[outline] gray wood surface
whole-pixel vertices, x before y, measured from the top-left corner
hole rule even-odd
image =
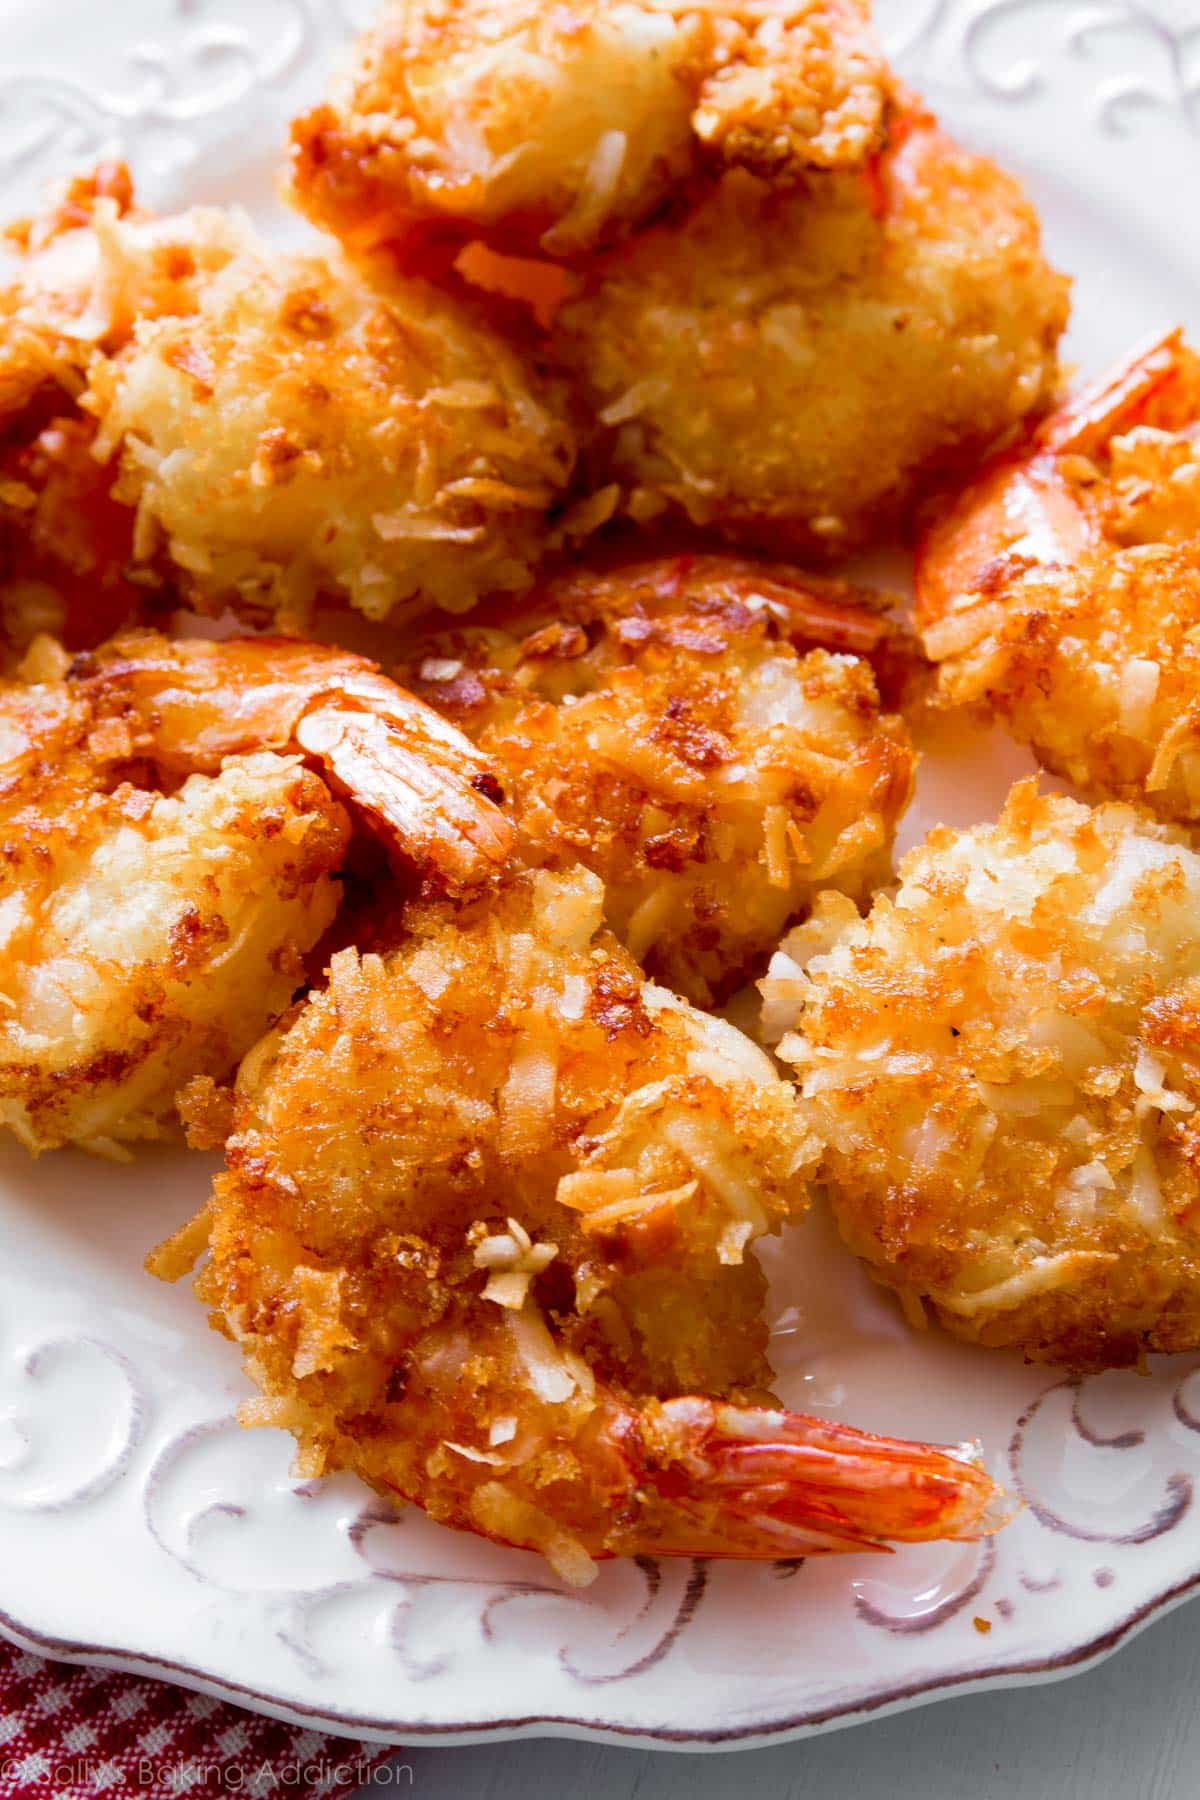
[[[950,1700],[855,1728],[756,1752],[703,1756],[650,1752],[561,1741],[528,1741],[454,1749],[408,1748],[400,1757],[413,1773],[375,1789],[433,1800],[530,1800],[579,1794],[590,1800],[718,1800],[743,1793],[765,1800],[1014,1800],[1196,1800],[1200,1793],[1200,1603],[1193,1602],[1153,1626],[1097,1669],[1065,1682]]]

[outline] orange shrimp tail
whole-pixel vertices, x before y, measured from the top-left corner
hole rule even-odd
[[[385,836],[403,856],[450,888],[469,885],[503,866],[512,848],[515,830],[483,789],[489,778],[481,762],[474,779],[481,784],[477,789],[463,769],[447,770],[418,749],[407,746],[391,721],[370,712],[345,710],[333,705],[314,710],[298,722],[295,735],[299,747],[318,760],[359,812],[372,818]]]
[[[1137,348],[1115,369],[1068,398],[1016,446],[994,456],[967,487],[954,496],[925,532],[918,547],[915,574],[917,623],[927,633],[949,616],[990,600],[1019,566],[1077,563],[1094,544],[1095,524],[1074,487],[1063,479],[1056,458],[1070,454],[1091,458],[1101,454],[1113,436],[1143,425],[1177,430],[1200,416],[1200,358],[1186,347],[1177,328]],[[944,652],[936,633],[925,645],[935,660]],[[946,647],[960,647],[966,640],[956,635]]]
[[[559,309],[572,293],[572,277],[561,265],[534,258],[506,255],[481,240],[469,242],[458,254],[452,267],[466,282],[488,294],[495,295],[525,307],[532,313],[536,325],[544,331],[552,330]]]
[[[74,663],[71,675],[98,718],[113,713],[131,726],[140,719],[141,729],[131,747],[179,773],[216,772],[227,757],[265,749],[301,751],[315,760],[353,810],[373,824],[394,854],[440,888],[457,889],[486,880],[508,859],[515,830],[498,807],[503,792],[489,766],[466,737],[430,707],[383,676],[369,659],[320,644],[271,637],[184,641],[144,632],[126,634]]]
[[[799,648],[814,646],[868,657],[897,635],[898,628],[885,612],[891,596],[879,596],[841,581],[793,572],[770,570],[763,576],[750,575],[745,584],[748,592],[758,592],[785,612],[787,636]]]
[[[778,630],[800,654],[815,648],[857,656],[871,664],[885,706],[899,705],[923,666],[919,645],[893,615],[898,595],[772,561],[761,561],[742,555],[684,551],[630,562],[617,562],[608,573],[616,613],[631,603],[642,602],[656,613],[695,612],[706,619],[730,608],[730,624],[765,609]],[[593,578],[586,594],[593,608],[604,608],[605,595]]]
[[[629,595],[644,590],[660,607],[685,606],[689,600],[711,609],[724,597],[739,606],[768,607],[796,646],[814,645],[867,656],[900,629],[888,614],[897,596],[774,562],[761,562],[742,556],[685,551],[678,554],[617,565],[613,572]]]
[[[671,1401],[640,1416],[639,1431],[646,1452],[642,1491],[657,1526],[652,1553],[755,1559],[788,1558],[827,1553],[886,1550],[888,1542],[973,1539],[999,1528],[999,1489],[969,1452],[882,1437],[788,1411],[740,1407],[690,1396]]]
[[[881,148],[864,163],[860,177],[867,207],[875,221],[882,221],[896,205],[894,184],[903,190],[910,178],[901,158],[908,144],[938,131],[937,117],[917,95],[893,79],[890,115],[886,139]]]
[[[884,707],[899,708],[911,694],[926,665],[914,636],[888,612],[896,597],[889,593],[857,586],[841,580],[774,568],[765,582],[760,578],[752,585],[784,613],[783,629],[792,645],[800,654],[814,648],[860,657],[871,666]]]
[[[1071,397],[1044,420],[1035,433],[1036,447],[1057,453],[1074,452],[1088,456],[1102,449],[1110,437],[1121,429],[1152,422],[1151,413],[1158,403],[1180,401],[1186,410],[1185,423],[1200,401],[1200,361],[1183,345],[1181,328],[1177,328],[1138,347],[1118,366]]]
[[[933,520],[918,542],[914,571],[915,619],[928,655],[937,662],[945,651],[933,627],[996,597],[1017,571],[1038,564],[1071,564],[1079,561],[1091,545],[1093,527],[1073,491],[1059,479],[1053,455],[1043,451],[1031,454],[1028,445],[1020,452],[1007,452],[985,467],[976,481],[953,498],[946,510]]]
[[[914,695],[926,665],[916,638],[888,612],[896,595],[772,564],[756,571],[751,564],[743,581],[745,598],[768,601],[788,642],[802,655],[815,648],[858,657],[871,666],[880,697],[886,709],[899,709]]]

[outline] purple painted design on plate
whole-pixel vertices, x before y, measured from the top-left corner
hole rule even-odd
[[[1189,1431],[1200,1432],[1200,1416],[1191,1409],[1184,1398],[1184,1391],[1189,1381],[1196,1377],[1200,1377],[1200,1370],[1195,1368],[1186,1372],[1177,1384],[1172,1397],[1172,1406],[1175,1418]]]
[[[93,1336],[47,1338],[28,1352],[19,1368],[22,1375],[35,1382],[44,1378],[58,1355],[82,1350],[94,1353],[118,1372],[124,1385],[124,1418],[117,1421],[115,1439],[99,1466],[84,1478],[59,1493],[29,1495],[4,1501],[3,1505],[27,1513],[56,1513],[89,1503],[103,1495],[126,1475],[143,1436],[149,1413],[148,1394],[131,1360],[119,1349]],[[28,1424],[17,1415],[8,1422],[27,1450],[33,1448],[33,1435]]]
[[[924,1613],[908,1616],[890,1613],[858,1592],[855,1596],[855,1610],[859,1618],[876,1627],[901,1635],[924,1634],[933,1631],[958,1614],[981,1593],[994,1568],[996,1553],[994,1540],[988,1539],[982,1541],[979,1562],[975,1571],[965,1584]]]
[[[1081,1378],[1070,1377],[1046,1387],[1025,1409],[1018,1420],[1009,1445],[1009,1460],[1017,1493],[1041,1524],[1050,1530],[1081,1542],[1129,1546],[1149,1542],[1172,1531],[1190,1511],[1194,1493],[1192,1478],[1184,1472],[1175,1472],[1166,1477],[1164,1498],[1148,1519],[1125,1531],[1104,1531],[1074,1524],[1035,1492],[1023,1464],[1028,1431],[1049,1398],[1066,1390],[1072,1393],[1070,1421],[1081,1440],[1095,1447],[1121,1452],[1141,1446],[1145,1434],[1139,1430],[1104,1437],[1085,1425],[1080,1412]]]
[[[1044,1580],[1038,1580],[1021,1571],[1017,1576],[1021,1586],[1028,1592],[1032,1594],[1042,1595],[1060,1590],[1064,1584],[1061,1575],[1056,1574]]]

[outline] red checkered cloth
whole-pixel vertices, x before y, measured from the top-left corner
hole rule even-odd
[[[176,1800],[181,1796],[253,1796],[255,1800],[320,1800],[354,1793],[396,1750],[290,1726],[158,1681],[49,1661],[20,1650],[0,1638],[0,1795],[6,1800]]]

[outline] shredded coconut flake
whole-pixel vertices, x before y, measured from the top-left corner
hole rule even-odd
[[[516,1311],[524,1306],[532,1279],[549,1265],[558,1253],[557,1246],[549,1243],[534,1243],[519,1222],[510,1217],[507,1221],[508,1232],[485,1237],[475,1245],[473,1256],[475,1267],[491,1271],[482,1296],[501,1306]]]

